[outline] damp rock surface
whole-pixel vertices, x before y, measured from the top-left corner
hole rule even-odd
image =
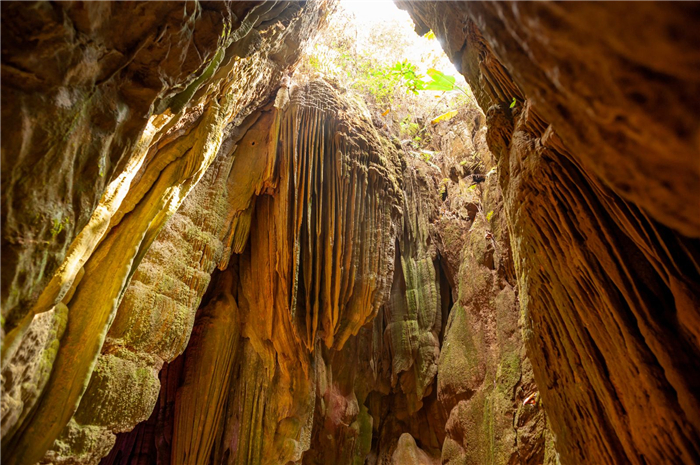
[[[476,103],[424,124],[438,150],[422,154],[401,141],[353,91],[298,64],[305,47],[324,26],[334,4],[321,0],[305,2],[138,2],[4,3],[2,9],[2,454],[6,464],[358,464],[545,465],[583,463],[700,463],[700,219],[700,74],[698,5],[510,2],[401,2],[422,34],[431,29],[471,87]]]
[[[487,118],[487,140],[497,163],[518,288],[524,340],[562,463],[695,463],[699,460],[698,359],[699,286],[697,213],[700,203],[698,127],[698,49],[690,44],[697,42],[698,5],[635,4],[632,12],[623,4],[483,2],[453,3],[399,3],[408,10],[420,31],[432,29],[469,82]]]

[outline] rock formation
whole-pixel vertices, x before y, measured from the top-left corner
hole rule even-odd
[[[484,113],[472,108],[437,126],[442,154],[430,163],[409,154],[376,126],[363,103],[335,84],[294,72],[303,46],[322,26],[330,5],[318,2],[143,2],[2,4],[2,455],[7,464],[411,464],[700,463],[700,255],[699,42],[697,5],[644,5],[458,2],[402,2],[422,32],[432,29],[468,81]]]
[[[700,316],[699,260],[700,156],[698,49],[698,4],[634,4],[583,3],[567,4],[502,2],[434,3],[403,3],[421,31],[432,29],[469,82],[487,116],[489,148],[496,155],[516,273],[527,349],[563,463],[698,463],[700,459],[700,369],[698,365]]]
[[[115,432],[128,430],[148,416],[158,393],[157,370],[185,348],[198,303],[217,260],[226,263],[228,205],[203,191],[197,194],[205,202],[209,196],[214,219],[203,209],[183,209],[172,222],[168,222],[196,186],[203,190],[221,188],[231,167],[231,154],[256,108],[265,103],[299,53],[302,38],[314,32],[324,4],[194,3],[9,4],[3,7],[3,170],[3,289],[3,456],[7,463],[35,463],[51,447],[46,459],[93,461],[108,452]],[[208,177],[209,187],[199,182],[215,160],[218,171]],[[193,249],[193,253],[174,253],[184,242]],[[236,221],[247,221],[244,213],[234,212]]]

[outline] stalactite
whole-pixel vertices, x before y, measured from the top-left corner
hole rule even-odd
[[[696,38],[697,9],[678,4],[672,10],[656,4],[641,4],[629,15],[623,5],[472,2],[457,4],[402,2],[420,28],[433,29],[469,81],[487,117],[489,146],[496,157],[520,295],[524,339],[563,463],[696,463],[699,459],[698,336],[698,217],[696,213],[698,196],[697,129],[697,111],[698,77],[687,72],[698,52],[690,45]],[[679,36],[664,34],[669,30],[685,31]],[[637,32],[642,24],[647,33],[641,38]],[[455,21],[443,22],[446,15]]]
[[[20,168],[25,163],[49,166],[50,158],[41,158],[47,145],[64,147],[68,165],[84,166],[83,158],[95,159],[94,152],[100,152],[102,179],[83,196],[84,187],[42,192],[91,210],[92,218],[71,226],[59,239],[67,246],[50,252],[51,266],[24,260],[3,268],[3,316],[3,331],[9,331],[3,342],[3,373],[29,355],[37,360],[18,377],[3,377],[3,409],[14,409],[2,430],[17,434],[3,435],[3,456],[8,463],[35,463],[49,449],[45,461],[93,460],[108,451],[114,432],[127,430],[149,415],[157,394],[157,369],[185,349],[195,312],[216,261],[224,268],[229,256],[223,260],[222,236],[229,235],[228,248],[240,248],[246,237],[252,208],[251,194],[244,209],[230,209],[237,222],[232,231],[217,223],[229,209],[225,198],[203,195],[203,205],[217,211],[212,224],[192,210],[172,218],[214,163],[223,173],[215,179],[224,181],[231,166],[230,137],[249,115],[265,103],[286,67],[297,59],[303,39],[299,33],[317,28],[324,2],[308,4],[219,5],[209,10],[194,2],[177,15],[169,14],[167,5],[131,4],[149,18],[153,30],[179,30],[181,21],[194,21],[181,36],[188,53],[170,40],[154,40],[155,32],[132,51],[125,64],[109,71],[107,80],[79,85],[91,96],[82,102],[50,99],[28,111],[39,116],[57,106],[88,107],[96,126],[83,124],[84,114],[68,132],[70,147],[55,143],[62,130],[46,132],[26,146],[28,158],[18,159],[16,173],[27,172],[11,182],[42,183],[41,173]],[[110,28],[81,28],[98,17],[101,24],[118,23],[133,14],[128,8],[57,5],[58,17],[73,17],[78,23],[42,18],[56,36],[76,34],[112,56],[135,45]],[[7,301],[6,273],[21,273],[28,266],[31,270],[30,288],[17,289]],[[101,119],[131,116],[126,134],[120,134],[119,123],[105,139]],[[183,239],[195,252],[168,263],[168,247]],[[60,68],[57,76],[69,75],[95,57],[89,53]],[[45,314],[63,314],[66,307],[68,315],[64,331],[58,320],[41,317]],[[19,95],[40,95],[18,81],[13,84]],[[114,406],[115,390],[129,390],[121,407]],[[202,17],[207,27],[197,27],[197,51],[190,28]],[[9,101],[3,84],[3,103],[27,110],[16,100]],[[56,45],[56,55],[67,56],[59,50],[75,47],[68,41]],[[85,153],[73,150],[82,141],[91,148]],[[53,341],[39,341],[35,333],[48,333]],[[153,298],[154,306],[139,301],[144,295]],[[161,271],[163,279],[154,282],[151,273]],[[3,229],[3,250],[9,237],[7,229]],[[15,202],[3,192],[3,204]],[[109,376],[96,376],[104,370],[113,371]],[[3,142],[3,167],[8,146]],[[192,267],[177,268],[185,262]]]
[[[251,322],[258,338],[271,341],[277,352],[292,360],[299,360],[308,369],[307,353],[313,350],[319,335],[328,347],[342,347],[344,341],[375,315],[387,291],[387,271],[393,263],[392,219],[397,217],[396,197],[398,189],[392,167],[378,141],[361,136],[354,137],[345,122],[342,103],[327,84],[312,81],[293,93],[288,107],[281,111],[279,129],[279,177],[275,194],[258,198],[253,218],[255,232],[251,238],[251,255],[242,273],[246,278],[263,284],[253,289],[243,289],[244,297],[250,304],[251,311],[272,312],[272,318],[261,323]],[[286,328],[284,338],[274,337],[271,323]],[[261,279],[254,276],[274,270],[273,274]],[[270,271],[258,265],[272,263]]]

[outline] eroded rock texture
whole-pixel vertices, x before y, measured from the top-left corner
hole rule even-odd
[[[697,23],[700,15],[696,4],[638,4],[564,3],[470,2],[466,3],[402,2],[422,32],[432,29],[444,42],[445,50],[465,75],[487,116],[489,146],[496,157],[517,280],[528,353],[563,463],[697,463],[700,459],[700,358],[700,275],[698,246],[700,195],[700,85]]]
[[[473,111],[469,127],[460,132],[474,134],[473,146],[465,152],[479,154],[479,165],[471,176],[443,180],[446,197],[436,224],[447,279],[454,284],[454,304],[449,314],[438,367],[437,399],[448,414],[441,463],[459,464],[504,463],[531,464],[556,463],[557,458],[547,427],[547,419],[537,400],[539,395],[530,364],[524,352],[518,306],[518,289],[512,259],[503,201],[494,164],[495,160],[485,147],[484,129],[480,124],[482,115]],[[465,165],[446,151],[443,172],[454,172],[450,164]]]
[[[552,4],[423,2],[406,4],[421,30],[431,28],[466,75],[485,114],[470,108],[436,129],[442,150],[431,163],[403,149],[377,130],[361,101],[330,83],[291,73],[303,44],[322,23],[329,6],[320,2],[59,3],[2,4],[2,333],[2,454],[8,464],[60,463],[151,464],[547,464],[562,463],[696,463],[700,461],[700,351],[699,184],[697,6],[691,5]]]
[[[163,384],[161,405],[171,398],[169,451],[155,453],[159,463],[205,463],[210,457],[217,463],[283,463],[300,461],[304,452],[310,449],[318,388],[324,363],[321,353],[342,348],[345,341],[376,315],[389,293],[397,231],[395,225],[401,214],[396,150],[381,140],[372,126],[337,96],[337,91],[321,81],[279,91],[275,108],[263,113],[242,140],[233,165],[248,166],[245,179],[232,177],[243,201],[228,201],[231,206],[241,205],[237,212],[240,241],[226,272],[219,274],[208,302],[200,311],[190,345],[184,356],[182,375],[174,377],[178,393],[173,397],[168,394],[170,383]],[[128,440],[129,451],[118,447],[108,460],[136,460],[139,453]],[[225,329],[233,317],[241,321],[229,330]]]
[[[223,454],[233,458],[233,463],[283,463],[301,460],[302,453],[310,448],[321,346],[340,349],[348,337],[373,318],[388,292],[393,262],[393,246],[400,194],[395,176],[396,154],[387,148],[367,121],[353,115],[355,110],[338,98],[335,90],[321,82],[310,82],[293,89],[286,103],[286,88],[278,96],[278,105],[286,105],[278,114],[267,153],[275,158],[274,191],[257,198],[251,224],[250,244],[238,261],[239,284],[238,303],[241,310],[245,350],[237,368],[238,380],[229,400],[226,427],[222,441]]]
[[[299,53],[302,39],[314,31],[324,9],[323,3],[83,3],[3,4],[2,100],[3,330],[2,459],[8,463],[34,463],[40,460],[94,463],[111,448],[115,432],[129,430],[148,417],[158,394],[158,369],[184,350],[198,305],[215,264],[226,265],[230,249],[242,240],[237,224],[249,222],[250,198],[233,202],[211,195],[226,186],[237,142],[252,122],[245,119],[265,103]],[[228,192],[234,198],[242,187],[237,185]],[[187,197],[192,203],[178,211]]]
[[[8,276],[12,296],[7,297],[3,362],[3,450],[8,463],[98,463],[147,463],[379,463],[478,463],[494,459],[539,464],[544,456],[544,417],[538,406],[521,406],[524,397],[535,391],[522,350],[511,274],[506,278],[508,250],[505,235],[489,240],[493,210],[502,218],[495,176],[489,176],[491,214],[486,219],[479,181],[493,164],[484,142],[483,116],[476,111],[445,137],[445,159],[441,168],[406,154],[377,131],[362,103],[327,83],[300,76],[278,88],[283,71],[294,62],[303,38],[314,33],[325,4],[237,4],[185,5],[195,24],[181,28],[213,28],[218,38],[209,55],[199,55],[201,70],[174,94],[175,78],[161,70],[158,87],[131,142],[116,142],[121,158],[102,175],[111,180],[94,192],[91,220],[78,231],[62,226],[53,236],[67,243],[61,248],[43,247],[49,262],[20,246]],[[85,14],[116,25],[124,13],[105,7],[65,4],[51,10],[62,15]],[[37,181],[32,172],[20,167],[6,171],[26,185]],[[95,43],[112,39],[95,27],[83,33]],[[126,66],[108,79],[132,87]],[[164,6],[130,5],[161,19]],[[33,156],[15,163],[50,163],[33,145]],[[87,122],[75,137],[100,139]],[[6,202],[16,202],[15,178],[11,176]],[[68,152],[65,157],[90,160],[90,152]],[[8,228],[23,221],[8,208]],[[168,43],[165,59],[186,46]],[[50,186],[43,196],[73,195]],[[38,237],[47,232],[28,228],[25,233]],[[57,31],[74,25],[53,21]],[[210,25],[195,23],[206,15]],[[30,276],[19,286],[16,276]]]
[[[455,148],[455,134],[470,134],[461,149],[443,159],[444,171],[461,172],[444,187],[450,190],[443,204],[436,179],[441,168],[402,154],[375,130],[357,103],[349,101],[328,83],[302,80],[278,92],[275,107],[258,119],[241,141],[234,163],[247,166],[258,187],[247,192],[247,199],[255,197],[244,237],[249,237],[246,247],[236,248],[226,271],[215,276],[213,288],[206,294],[195,328],[208,323],[226,295],[230,312],[240,319],[240,330],[206,337],[196,328],[185,354],[162,372],[159,406],[146,424],[121,437],[105,463],[301,463],[311,464],[344,463],[400,464],[405,463],[547,463],[544,412],[536,405],[523,405],[523,399],[536,392],[522,346],[512,273],[496,176],[488,175],[488,193],[476,183],[494,163],[487,151],[480,112],[465,115],[471,122],[445,135],[445,148]],[[464,168],[463,153],[479,153],[478,175]],[[220,351],[231,346],[233,361]]]

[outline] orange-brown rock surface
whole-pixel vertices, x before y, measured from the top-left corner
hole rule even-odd
[[[509,259],[496,176],[490,174],[487,193],[463,172],[442,204],[436,178],[441,169],[416,158],[404,158],[373,129],[356,104],[346,103],[336,89],[320,81],[302,81],[278,93],[275,109],[258,120],[241,142],[237,162],[250,156],[265,176],[251,215],[249,244],[233,256],[226,272],[217,275],[198,317],[208,320],[215,296],[227,288],[235,300],[229,307],[241,320],[238,354],[229,380],[202,376],[196,360],[216,357],[223,341],[212,343],[195,330],[185,355],[182,375],[168,367],[156,411],[146,425],[122,436],[104,464],[138,462],[148,456],[153,463],[195,463],[207,455],[216,463],[363,463],[392,464],[410,460],[458,463],[469,456],[475,462],[496,458],[514,463],[550,463],[553,454],[546,456],[546,420],[540,407],[521,403],[536,390],[521,344],[515,290],[506,281],[514,279]],[[314,321],[312,289],[301,273],[286,273],[309,245],[323,245],[321,252],[337,250],[338,258],[323,253],[311,254],[306,260],[326,271],[318,279],[335,276],[340,292],[321,293],[317,298],[320,318],[314,331],[307,331]],[[464,117],[475,119],[458,130],[473,135],[468,148],[485,156],[480,172],[494,164],[485,149],[484,131],[472,131],[484,117],[473,111]],[[220,392],[228,385],[227,399],[205,420],[187,405],[210,407],[211,392]],[[462,152],[442,162],[446,170],[462,165]],[[302,235],[310,233],[294,252],[297,214]],[[442,265],[443,259],[466,263],[458,273]],[[336,196],[329,208],[345,210],[343,215],[317,215]],[[201,423],[199,441],[185,424]],[[328,222],[337,220],[335,240],[330,242]],[[328,325],[336,311],[343,318],[337,327]],[[374,212],[348,220],[358,208]],[[487,239],[493,221],[498,239]],[[306,175],[300,167],[319,166]],[[321,226],[309,228],[309,222],[321,220]],[[231,330],[228,337],[238,340],[239,333]],[[487,245],[499,241],[497,253]],[[353,304],[355,294],[367,300]],[[342,341],[337,336],[345,331],[350,335]],[[365,189],[360,196],[350,186]],[[356,324],[348,331],[342,324]]]
[[[700,198],[700,89],[697,4],[671,4],[470,2],[466,3],[402,2],[421,30],[432,29],[444,42],[444,48],[467,78],[487,116],[489,146],[496,157],[513,254],[528,353],[563,463],[697,463],[700,459],[700,386],[699,382],[700,274],[698,249]]]
[[[185,355],[181,381],[175,380],[177,390],[171,415],[172,431],[169,454],[156,454],[163,463],[200,463],[210,456],[218,463],[283,463],[300,460],[311,445],[318,391],[325,382],[323,354],[340,350],[348,339],[373,318],[389,295],[397,231],[396,222],[401,218],[397,150],[381,139],[369,122],[339,98],[336,90],[322,82],[314,81],[279,90],[274,107],[260,117],[243,138],[235,162],[248,167],[246,179],[237,179],[237,186],[251,185],[252,189],[243,189],[250,207],[248,214],[242,241],[225,272],[217,275],[215,289],[227,298],[215,297],[200,311],[195,328],[218,328],[215,320],[227,314],[218,309],[228,301],[229,313],[240,319],[239,329],[223,331],[213,336],[196,329]],[[225,345],[233,343],[235,358],[222,358],[219,354]],[[119,449],[106,460],[115,460],[124,453],[135,454]],[[221,371],[225,376],[210,376],[200,370]],[[161,399],[167,397],[168,382],[161,391]],[[212,392],[221,397],[212,403]],[[351,408],[344,415],[355,417]]]
[[[247,117],[264,104],[299,54],[302,41],[317,27],[325,3],[298,4],[240,3],[85,3],[3,5],[2,153],[3,275],[3,460],[9,463],[34,463],[39,460],[95,462],[108,451],[114,439],[113,432],[125,431],[147,418],[158,396],[158,369],[185,349],[195,312],[216,262],[226,263],[233,239],[240,241],[235,221],[245,222],[249,205],[231,204],[235,220],[230,234],[229,203],[206,192],[208,188],[220,191],[231,168],[231,153],[244,131]],[[198,208],[177,210],[188,197]],[[217,170],[204,178],[211,165]]]
[[[635,5],[575,3],[403,2],[421,31],[432,29],[468,80],[483,111],[468,106],[430,129],[440,149],[431,161],[408,151],[374,124],[363,102],[335,84],[293,72],[302,48],[323,23],[330,5],[319,2],[140,2],[2,3],[2,455],[6,464],[414,464],[700,463],[700,245],[700,86],[696,4]]]

